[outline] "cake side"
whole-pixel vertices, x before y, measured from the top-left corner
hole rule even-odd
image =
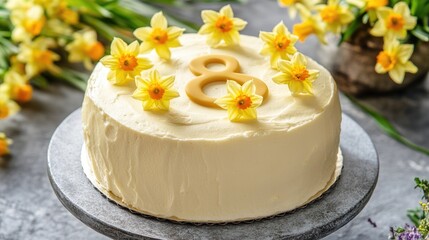
[[[272,83],[271,77],[276,73],[269,66],[269,60],[254,53],[261,45],[259,39],[242,35],[241,47],[214,49],[208,48],[201,36],[190,34],[182,36],[184,46],[173,50],[173,60],[165,63],[152,54],[151,59],[163,74],[176,73],[176,87],[182,96],[171,104],[169,112],[161,114],[142,111],[138,101],[130,97],[135,84],[120,87],[109,84],[106,79],[106,69],[99,64],[90,79],[83,106],[84,137],[90,169],[99,188],[109,192],[124,205],[146,214],[164,218],[195,222],[224,222],[260,218],[295,209],[311,200],[325,191],[335,179],[341,118],[341,109],[335,84],[330,74],[314,61],[308,59],[311,68],[320,70],[320,77],[314,84],[314,96],[293,97],[286,87]],[[258,120],[247,123],[231,123],[223,110],[205,108],[189,100],[184,92],[185,85],[193,76],[187,66],[193,58],[214,52],[229,55],[239,59],[242,72],[263,80],[269,87],[270,97],[258,110]],[[216,95],[220,90],[214,87],[212,93]]]

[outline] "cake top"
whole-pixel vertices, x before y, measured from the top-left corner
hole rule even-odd
[[[163,60],[154,52],[146,55],[162,76],[175,75],[174,87],[178,92],[180,96],[171,101],[169,111],[155,112],[142,110],[142,102],[132,96],[136,88],[135,82],[131,81],[124,85],[115,85],[107,80],[109,69],[101,64],[98,64],[89,81],[89,86],[86,93],[100,109],[117,121],[130,128],[141,133],[185,140],[198,139],[223,139],[244,136],[271,134],[276,131],[284,131],[306,123],[317,117],[332,100],[336,93],[335,84],[329,72],[314,61],[308,58],[308,68],[320,70],[320,74],[317,80],[313,82],[312,95],[293,95],[286,85],[279,85],[271,79],[279,72],[271,68],[270,59],[259,54],[258,50],[262,48],[263,43],[259,38],[241,35],[240,45],[213,48],[207,45],[205,37],[195,34],[185,34],[179,38],[183,46],[171,50],[171,59],[167,61]],[[230,56],[238,61],[241,73],[259,79],[265,83],[269,90],[268,96],[257,110],[258,114],[257,120],[236,123],[229,120],[226,110],[204,106],[192,101],[186,93],[186,85],[196,77],[189,67],[190,62],[199,57],[212,54]],[[224,96],[226,92],[225,81],[208,85],[203,89],[207,95],[216,98]],[[214,71],[222,69],[222,65],[207,66]],[[143,71],[142,76],[147,77],[151,71]]]

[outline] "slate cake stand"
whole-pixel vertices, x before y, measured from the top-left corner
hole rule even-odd
[[[343,114],[341,138],[341,147],[344,158],[344,167],[341,176],[335,185],[320,198],[308,205],[292,212],[265,219],[247,222],[212,225],[204,224],[200,225],[171,222],[137,214],[119,206],[102,195],[89,181],[83,171],[81,164],[80,157],[83,140],[81,125],[81,110],[79,109],[66,118],[57,129],[51,140],[48,152],[48,174],[54,191],[64,206],[76,217],[93,229],[109,237],[116,239],[316,239],[321,238],[335,231],[351,220],[361,211],[368,201],[375,187],[378,176],[379,165],[376,151],[369,137],[361,127],[347,116]]]

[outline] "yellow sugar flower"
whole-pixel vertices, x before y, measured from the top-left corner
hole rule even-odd
[[[294,46],[298,39],[298,37],[290,33],[284,24],[285,23],[281,22],[274,27],[272,32],[265,32],[261,31],[259,37],[264,41],[264,45],[261,51],[261,55],[270,56],[270,62],[272,68],[277,69],[277,62],[279,59],[290,60],[289,55],[293,55],[297,50]]]
[[[114,38],[111,44],[111,55],[105,56],[100,60],[102,64],[110,69],[107,78],[110,82],[116,85],[124,85],[130,81],[134,80],[134,77],[139,75],[142,71],[150,68],[153,66],[150,60],[139,55],[142,54],[140,47],[137,41],[135,41],[128,45],[120,38]]]
[[[223,97],[216,100],[215,103],[224,109],[227,109],[230,121],[236,122],[239,121],[252,120],[257,118],[257,113],[256,108],[262,105],[263,97],[256,94],[256,87],[252,79],[244,83],[242,86],[237,82],[232,80],[227,80],[227,95]]]
[[[340,5],[340,0],[328,0],[328,3],[317,6],[316,8],[319,12],[322,21],[326,23],[326,30],[337,34],[341,32],[343,27],[350,23],[354,18],[353,13],[345,6]]]
[[[273,77],[273,81],[278,84],[287,84],[289,89],[292,94],[308,94],[312,95],[312,85],[314,81],[318,78],[319,74],[319,70],[313,70],[307,69],[307,60],[305,56],[301,53],[297,52],[290,61],[282,60],[279,61],[278,65],[280,72]]]
[[[399,2],[392,8],[386,7],[382,7],[377,10],[377,15],[379,19],[374,26],[370,31],[371,34],[375,36],[383,36],[387,39],[393,38],[404,39],[407,35],[407,31],[411,30],[415,27],[417,22],[417,18],[410,15],[410,10],[408,6],[405,2]]]
[[[46,21],[43,8],[39,5],[36,5],[29,2],[23,2],[14,6],[10,6],[11,10],[11,14],[10,18],[14,28],[12,32],[12,41],[18,42],[29,41],[40,34],[42,30],[45,25]]]
[[[12,70],[10,70],[5,74],[4,78],[4,82],[0,87],[2,92],[8,94],[9,97],[21,103],[30,101],[32,97],[33,90],[31,85],[29,84],[28,83],[28,78],[24,75]]]
[[[316,4],[320,2],[320,0],[278,0],[278,4],[279,6],[284,8],[288,8],[288,13],[290,18],[294,19],[296,17],[298,10],[297,6],[300,5],[310,10],[312,10]]]
[[[4,119],[13,115],[19,111],[19,109],[20,109],[18,104],[12,100],[5,94],[0,92],[0,119]]]
[[[393,81],[399,84],[403,82],[405,76],[405,72],[416,73],[418,70],[416,66],[409,60],[413,52],[414,48],[413,44],[400,44],[398,40],[394,39],[390,39],[384,42],[384,49],[378,54],[377,59],[377,63],[374,70],[378,73],[383,74],[388,72]]]
[[[302,22],[294,25],[293,28],[293,34],[297,36],[298,36],[300,41],[305,41],[305,40],[309,35],[314,34],[315,34],[321,43],[326,44],[325,35],[325,25],[323,25],[323,21],[321,20],[319,15],[314,16],[310,11],[302,6],[298,6],[302,20]]]
[[[97,40],[97,36],[95,31],[90,30],[82,33],[78,32],[74,33],[73,36],[74,40],[66,46],[66,50],[67,50],[69,54],[68,59],[71,62],[83,62],[84,66],[90,71],[93,67],[92,61],[98,61],[104,54],[105,49],[102,43]]]
[[[4,133],[0,132],[0,157],[10,154],[10,151],[9,146],[13,143],[11,139],[7,138],[7,137]]]
[[[179,97],[179,94],[176,90],[172,89],[174,84],[175,77],[173,75],[162,77],[157,70],[152,70],[149,74],[149,78],[144,78],[140,76],[136,76],[136,82],[137,88],[133,94],[133,97],[137,99],[142,101],[143,107],[145,111],[168,111],[169,109],[171,99]]]
[[[135,36],[142,41],[141,48],[142,52],[147,52],[153,49],[155,49],[158,56],[164,59],[170,59],[171,55],[170,48],[173,48],[181,46],[178,38],[182,35],[185,29],[180,28],[172,26],[173,27],[168,27],[168,23],[162,12],[158,12],[152,17],[151,22],[151,27],[142,27],[135,30],[134,33]]]
[[[48,49],[56,46],[54,39],[40,37],[35,40],[31,42],[27,43],[22,43],[20,46],[19,52],[17,56],[18,61],[25,63],[25,71],[28,78],[30,78],[44,71],[48,71],[54,74],[57,74],[61,72],[60,68],[54,65],[54,61],[58,61],[60,58],[60,56],[52,51]]]
[[[234,18],[234,14],[232,9],[230,5],[226,5],[218,12],[210,10],[204,10],[201,15],[203,20],[204,24],[200,29],[198,33],[204,35],[208,35],[207,40],[207,44],[213,47],[217,47],[223,41],[227,46],[232,45],[238,44],[240,38],[239,31],[243,30],[247,24],[247,22],[243,20],[238,18]]]

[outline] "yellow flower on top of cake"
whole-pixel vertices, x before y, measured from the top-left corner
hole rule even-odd
[[[407,35],[407,31],[414,29],[417,23],[417,17],[411,16],[409,6],[404,2],[398,2],[393,8],[385,7],[380,7],[377,11],[378,20],[370,31],[371,34],[375,36],[383,36],[387,39],[396,38],[400,39],[404,39]]]
[[[44,9],[39,5],[33,4],[30,2],[22,2],[18,1],[15,5],[11,4],[6,5],[11,11],[10,17],[11,21],[14,26],[12,33],[12,40],[16,42],[27,42],[40,34],[42,30],[45,25],[46,19],[44,13]],[[8,2],[14,2],[10,1]]]
[[[18,61],[25,64],[25,70],[27,78],[30,78],[39,74],[45,71],[48,71],[54,74],[59,74],[62,70],[53,63],[59,60],[61,56],[48,49],[56,46],[54,39],[40,37],[35,40],[31,42],[25,43],[21,43],[17,57]]]
[[[4,119],[13,115],[18,112],[20,108],[18,104],[11,99],[10,98],[7,94],[0,92],[0,119]]]
[[[32,87],[28,82],[28,78],[24,75],[23,75],[18,72],[11,70],[10,70],[5,74],[4,78],[4,82],[0,87],[0,91],[3,93],[7,94],[12,99],[22,103],[27,102],[31,100],[33,91]]]
[[[152,67],[152,63],[146,58],[140,55],[142,54],[139,44],[135,41],[128,45],[120,38],[114,38],[111,44],[111,55],[103,57],[100,61],[102,64],[110,69],[107,78],[110,82],[116,85],[123,85],[131,81],[143,71]]]
[[[280,59],[288,60],[290,59],[289,55],[293,55],[297,50],[294,46],[298,39],[298,37],[290,33],[284,24],[285,23],[281,22],[274,27],[272,32],[265,32],[261,31],[259,36],[264,43],[264,45],[261,51],[261,55],[270,56],[270,62],[272,68],[277,69],[277,61]]]
[[[185,29],[179,28],[174,26],[168,27],[168,23],[162,12],[158,12],[152,17],[151,22],[151,27],[143,27],[139,28],[134,31],[134,35],[139,39],[143,41],[141,45],[141,50],[143,53],[148,52],[154,48],[159,57],[165,59],[170,59],[171,55],[170,48],[180,47],[181,45],[178,38],[182,35]]]
[[[179,93],[175,90],[173,88],[175,77],[174,75],[166,76],[161,76],[157,70],[152,70],[149,74],[148,78],[140,76],[136,76],[136,81],[137,89],[134,91],[133,96],[135,98],[142,101],[143,107],[145,111],[169,111],[170,101],[174,98],[179,97]]]
[[[71,62],[83,62],[84,66],[89,70],[93,68],[92,61],[98,61],[104,54],[105,49],[102,43],[97,40],[97,35],[94,31],[90,30],[82,33],[78,32],[73,34],[74,40],[65,47],[69,54],[68,59]]]
[[[247,24],[247,22],[239,18],[234,18],[234,14],[232,9],[230,5],[226,5],[218,12],[211,10],[204,10],[201,15],[203,20],[204,24],[200,29],[198,33],[204,35],[208,35],[207,40],[207,44],[212,47],[217,47],[223,41],[227,46],[232,45],[238,44],[240,38],[239,31],[243,30]]]
[[[337,34],[341,32],[343,27],[350,23],[354,18],[353,13],[345,6],[341,5],[339,0],[328,0],[327,4],[318,5],[316,8],[318,11],[322,20],[322,21],[326,23],[326,30]]]
[[[13,143],[11,139],[7,138],[7,137],[4,133],[0,132],[0,157],[4,156],[9,154],[10,152],[9,146]]]
[[[302,20],[302,22],[294,25],[293,28],[293,34],[297,36],[298,36],[300,41],[305,41],[307,37],[311,35],[311,34],[315,34],[321,43],[326,44],[325,35],[325,26],[319,15],[314,16],[310,11],[301,5],[298,5],[298,9],[299,9]]]
[[[297,6],[300,5],[310,10],[312,10],[316,4],[320,2],[320,0],[278,0],[278,4],[279,6],[284,8],[288,8],[288,13],[290,18],[294,19],[295,18],[298,11],[298,10]]]
[[[216,100],[215,103],[224,109],[227,109],[230,121],[236,122],[239,121],[252,120],[257,118],[257,113],[256,108],[262,105],[263,97],[256,94],[256,87],[252,79],[241,85],[235,81],[231,80],[227,80],[227,95],[223,97]]]
[[[414,48],[413,44],[400,44],[398,40],[394,39],[389,39],[384,42],[384,49],[378,54],[377,59],[377,63],[374,70],[378,73],[383,74],[388,72],[393,81],[399,84],[403,82],[406,72],[415,73],[418,71],[418,68],[409,60],[413,52]]]
[[[289,89],[292,94],[308,94],[312,95],[312,85],[314,81],[318,78],[319,74],[319,70],[312,70],[307,68],[307,60],[305,56],[301,53],[297,52],[290,61],[282,60],[279,61],[278,65],[280,72],[273,77],[273,81],[278,84],[287,84]]]

